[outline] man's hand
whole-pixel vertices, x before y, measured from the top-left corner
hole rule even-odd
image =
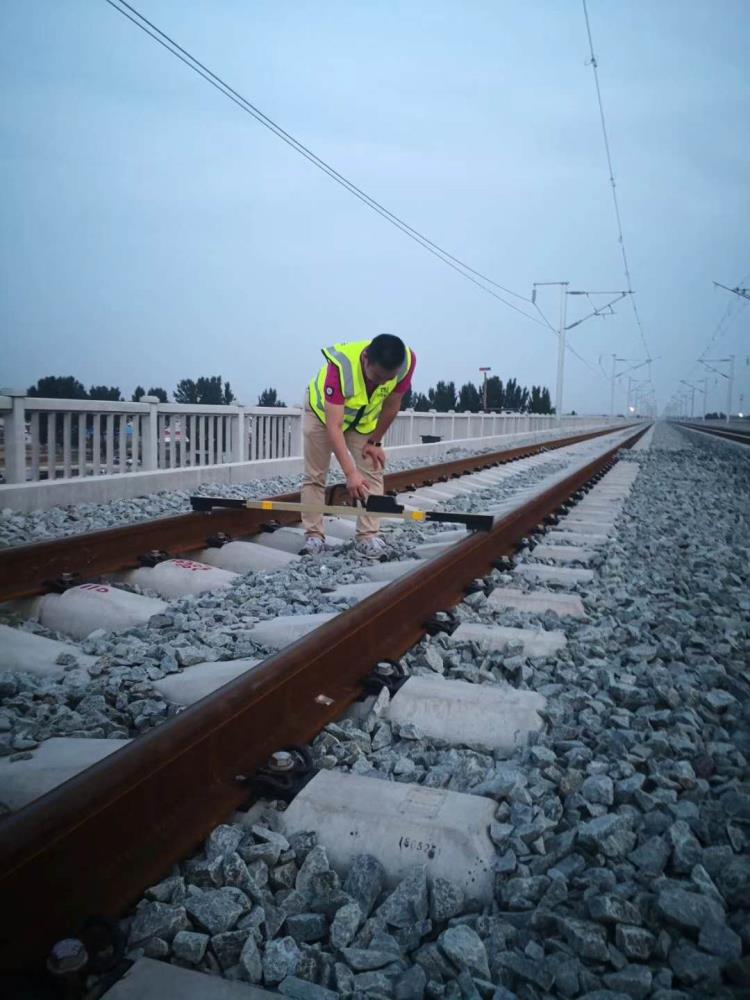
[[[365,477],[357,470],[355,470],[346,476],[347,489],[353,501],[359,500],[366,501],[369,492]]]
[[[362,450],[362,456],[371,460],[375,472],[384,468],[386,459],[383,447],[367,443]]]

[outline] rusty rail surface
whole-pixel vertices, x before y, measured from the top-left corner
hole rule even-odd
[[[723,439],[747,445],[750,445],[750,428],[746,431],[705,426],[701,424],[686,424],[681,422],[676,424],[677,427],[702,432]]]
[[[206,547],[208,537],[219,533],[239,537],[259,531],[269,520],[268,514],[261,511],[218,510],[211,513],[190,513],[133,523],[114,528],[0,549],[0,602],[35,596],[50,589],[54,582],[68,575],[76,582],[84,582],[100,575],[137,567],[141,555],[158,549],[174,556]],[[400,492],[412,485],[422,485],[476,471],[614,432],[612,428],[567,438],[485,454],[385,475],[385,492]],[[298,523],[299,515],[279,513],[273,520],[285,525]],[[301,496],[296,492],[268,498],[280,501],[299,502]]]
[[[168,721],[0,822],[0,971],[17,971],[38,966],[55,940],[72,935],[89,916],[117,916],[138,899],[146,887],[164,877],[172,864],[194,851],[213,828],[247,800],[247,789],[236,776],[252,774],[274,751],[285,745],[308,742],[359,697],[363,680],[380,660],[400,657],[425,634],[424,624],[433,613],[463,600],[467,583],[487,572],[496,558],[513,553],[519,541],[586,483],[610,467],[619,448],[630,447],[646,430],[640,427],[630,437],[498,522],[491,532],[472,535],[418,569],[376,593]]]

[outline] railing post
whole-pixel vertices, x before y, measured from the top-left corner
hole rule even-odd
[[[148,412],[145,416],[142,443],[142,470],[147,471],[154,471],[158,469],[158,410],[159,398],[155,396],[143,395],[138,401],[148,405]]]
[[[5,482],[10,483],[24,483],[26,479],[25,409],[25,393],[19,390],[3,389],[0,398],[0,410],[5,410],[4,427],[5,469]]]
[[[243,462],[247,461],[247,445],[246,422],[245,407],[238,405],[232,417],[232,462]]]
[[[304,407],[302,407],[299,412],[294,418],[294,429],[292,437],[292,457],[299,457],[303,456],[303,433]]]

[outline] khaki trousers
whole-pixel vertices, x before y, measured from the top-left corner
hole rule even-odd
[[[332,448],[326,428],[310,407],[306,398],[303,416],[303,440],[304,470],[301,493],[302,504],[323,505],[325,501],[325,487],[332,454]],[[366,480],[370,494],[383,495],[383,470],[374,470],[370,461],[362,457],[362,450],[367,442],[367,436],[354,430],[344,432],[345,441],[357,468]],[[371,515],[364,515],[357,518],[356,535],[358,541],[374,537],[379,533],[380,519]],[[326,536],[322,515],[302,514],[302,523],[307,535]]]

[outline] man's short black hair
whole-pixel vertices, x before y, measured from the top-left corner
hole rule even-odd
[[[384,333],[376,336],[367,348],[367,355],[370,362],[378,365],[386,371],[395,372],[403,365],[406,355],[406,348],[402,340],[396,336]]]

